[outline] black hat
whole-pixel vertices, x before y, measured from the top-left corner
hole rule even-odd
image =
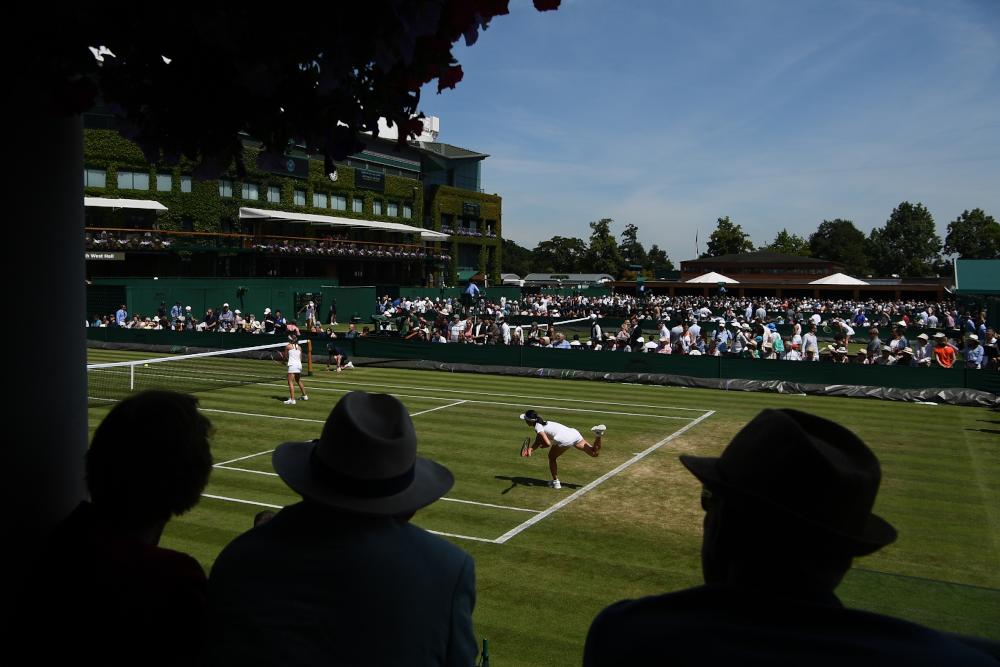
[[[305,498],[323,505],[356,513],[374,515],[406,515],[430,504],[445,494],[454,485],[454,477],[448,469],[433,461],[416,456],[416,435],[410,416],[401,402],[391,395],[351,392],[342,397],[326,420],[320,439],[307,442],[287,442],[277,447],[272,458],[274,468],[285,483]]]
[[[790,517],[822,530],[843,541],[853,555],[869,554],[896,540],[896,531],[887,521],[871,513],[881,478],[879,462],[872,451],[853,432],[830,420],[792,409],[765,409],[734,437],[719,458],[681,455],[681,462],[707,487],[727,497],[743,498],[784,517]]]

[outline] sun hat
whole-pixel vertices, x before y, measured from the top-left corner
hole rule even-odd
[[[896,540],[896,531],[889,523],[871,512],[881,479],[880,465],[875,455],[856,434],[835,422],[793,409],[765,409],[739,431],[719,457],[680,456],[681,463],[710,490],[736,502],[750,503],[776,518],[796,521],[820,530],[844,543],[852,555],[866,555]]]
[[[410,415],[399,400],[387,394],[373,394],[357,391],[344,395],[329,414],[319,440],[286,442],[277,447],[272,458],[274,469],[287,485],[308,500],[329,507],[354,513],[373,515],[405,516],[433,502],[445,494],[454,484],[453,474],[442,465],[416,455],[417,439]]]

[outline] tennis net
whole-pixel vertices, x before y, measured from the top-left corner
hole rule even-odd
[[[157,357],[123,362],[88,364],[88,404],[119,400],[135,392],[152,389],[165,389],[187,393],[194,393],[219,388],[284,380],[287,374],[287,366],[284,360],[286,342],[251,347],[191,354]],[[301,340],[303,375],[312,375],[311,341]]]

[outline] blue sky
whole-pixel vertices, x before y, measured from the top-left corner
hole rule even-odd
[[[783,228],[807,236],[824,219],[847,218],[865,232],[882,224],[900,201],[924,202],[934,216],[943,239],[947,225],[965,209],[979,207],[1000,219],[1000,0],[919,2],[915,1],[722,0],[565,0],[558,12],[536,13],[528,0],[512,0],[510,15],[496,18],[472,48],[455,48],[466,75],[457,88],[437,95],[431,86],[423,92],[421,110],[441,118],[441,141],[485,152],[485,190],[503,195],[504,236],[530,248],[553,235],[588,237],[590,221],[610,216],[617,234],[631,221],[645,247],[657,242],[676,261],[693,258],[695,229],[700,230],[701,250],[720,216],[728,215],[762,245]]]

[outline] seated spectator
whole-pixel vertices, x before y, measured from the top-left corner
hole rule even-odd
[[[417,456],[417,437],[407,409],[393,396],[351,392],[342,397],[327,419],[319,440],[283,443],[274,451],[273,466],[283,481],[304,498],[235,539],[223,550],[213,567],[210,584],[210,645],[206,665],[291,664],[368,665],[440,665],[470,667],[478,653],[471,620],[475,599],[474,561],[465,551],[409,522],[414,513],[444,495],[455,483],[452,474],[440,464]]]
[[[843,607],[834,592],[856,557],[868,555],[895,541],[897,532],[888,522],[871,513],[882,475],[876,455],[851,431],[829,420],[795,410],[764,410],[738,433],[718,458],[681,455],[681,462],[703,485],[701,502],[706,513],[702,549],[703,586],[657,596],[619,602],[603,610],[594,621],[586,638],[584,666],[666,664],[677,665],[848,665],[855,667],[894,665],[995,665],[992,658],[929,628],[895,618]]]
[[[211,424],[197,408],[196,398],[163,390],[137,394],[115,405],[96,429],[86,459],[86,478],[91,500],[82,502],[57,528],[29,574],[18,572],[16,601],[12,639],[23,643],[32,664],[167,665],[194,665],[202,645],[207,583],[202,567],[192,556],[158,546],[164,528],[172,516],[182,514],[196,505],[213,469],[209,443]],[[136,447],[136,435],[141,434],[141,447]]]

